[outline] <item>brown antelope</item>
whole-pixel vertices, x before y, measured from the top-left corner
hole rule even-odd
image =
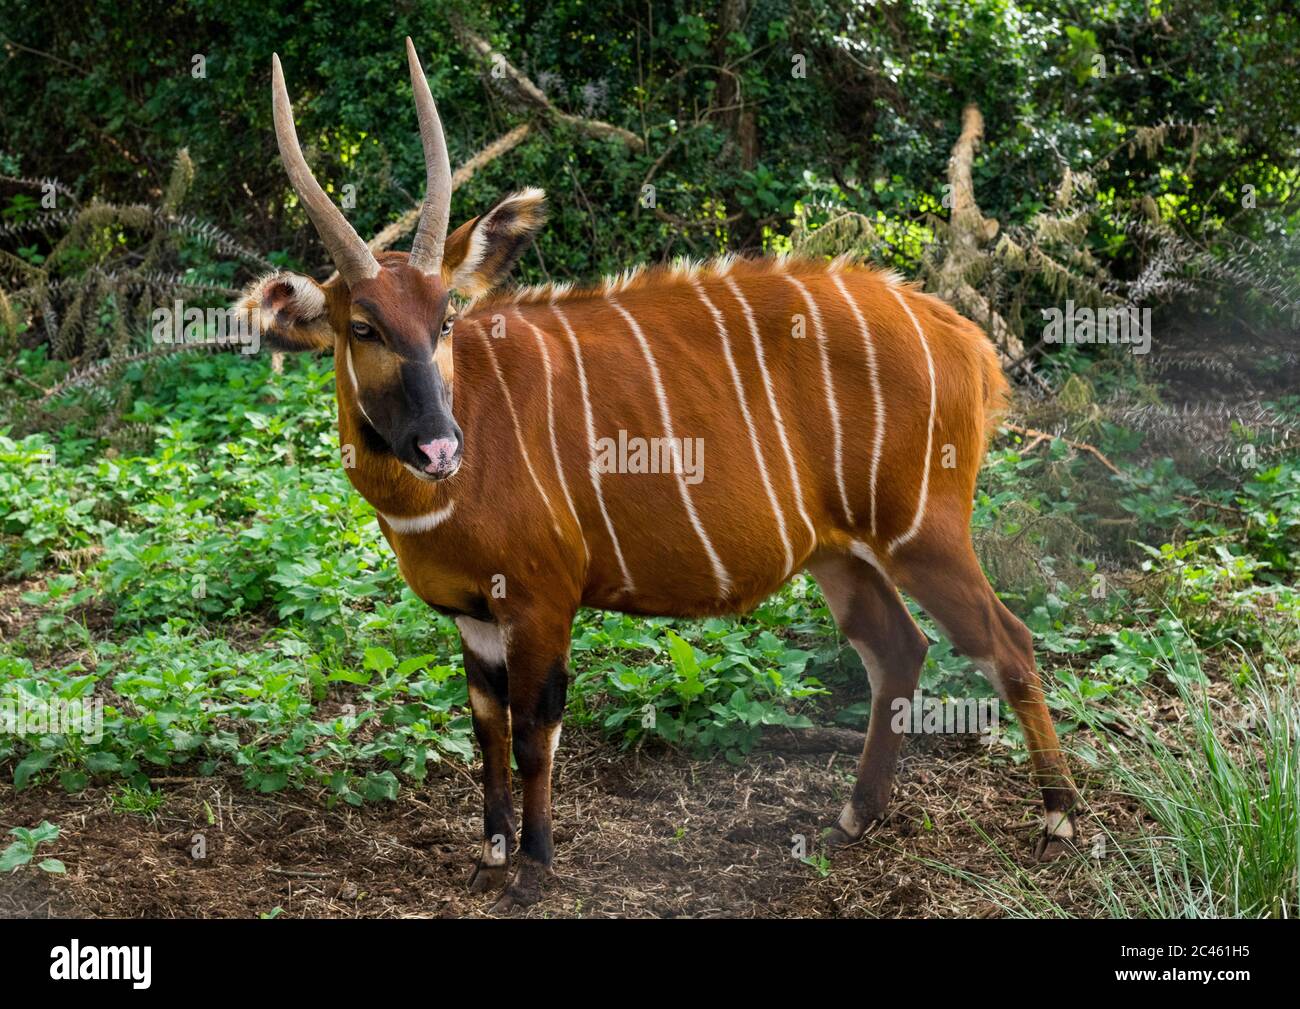
[[[447,235],[451,173],[440,119],[410,39],[407,54],[426,159],[427,193],[410,253],[373,254],[315,180],[301,153],[278,57],[273,62],[274,121],[283,164],[339,273],[323,286],[300,274],[274,274],[251,285],[242,302],[274,349],[334,350],[340,443],[356,452],[348,478],[373,507],[405,580],[424,601],[454,618],[461,633],[473,720],[483,759],[484,842],[469,884],[477,891],[504,886],[496,911],[534,903],[552,862],[551,777],[566,697],[571,624],[579,605],[678,618],[747,611],[802,569],[811,573],[865,666],[874,699],[855,789],[827,834],[831,843],[850,843],[886,810],[902,739],[889,725],[892,701],[913,696],[928,645],[894,587],[911,594],[994,685],[1021,721],[1047,814],[1038,854],[1055,853],[1074,833],[1075,792],[1043,698],[1029,631],[995,596],[976,561],[969,534],[975,479],[1007,387],[993,349],[978,327],[895,276],[842,262],[734,259],[629,272],[596,288],[545,287],[492,295],[544,221],[544,193],[534,188],[515,193]],[[619,433],[669,447],[661,472],[613,474],[597,456]],[[707,470],[696,480],[679,465],[685,438],[707,448]],[[517,850],[510,766],[511,747],[523,782],[522,831]]]

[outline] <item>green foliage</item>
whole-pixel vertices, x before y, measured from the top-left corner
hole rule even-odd
[[[720,11],[676,3],[410,4],[391,10],[347,3],[343,9],[279,2],[189,0],[166,9],[134,1],[89,17],[75,6],[46,10],[0,0],[0,25],[22,47],[8,49],[0,86],[0,162],[29,177],[53,176],[90,198],[175,207],[184,189],[189,213],[227,229],[218,263],[188,255],[189,280],[229,285],[258,264],[241,250],[269,250],[272,261],[320,266],[324,258],[275,156],[268,95],[270,53],[277,50],[285,64],[308,157],[329,191],[355,186],[352,221],[368,236],[409,208],[423,181],[423,165],[399,42],[408,33],[416,40],[447,126],[453,164],[463,163],[524,116],[456,39],[452,17],[468,22],[542,87],[559,110],[607,120],[647,141],[641,152],[554,121],[474,176],[457,195],[454,216],[467,219],[510,189],[538,184],[553,194],[553,220],[520,268],[524,279],[586,279],[675,254],[784,247],[791,220],[865,222],[880,257],[915,272],[941,203],[945,167],[964,103],[978,103],[988,128],[974,183],[982,211],[1024,242],[1059,210],[1071,176],[1080,183],[1085,232],[1059,251],[1067,268],[1094,263],[1125,283],[1141,275],[1162,300],[1187,294],[1183,279],[1165,278],[1167,251],[1196,275],[1223,263],[1200,296],[1219,303],[1225,285],[1254,287],[1252,310],[1286,312],[1294,278],[1249,243],[1269,240],[1294,268],[1295,135],[1286,110],[1300,105],[1300,86],[1289,62],[1300,36],[1295,10],[1276,0],[1254,0],[1227,10],[1209,0],[1163,3],[1156,21],[1143,0],[1086,8],[1054,2],[923,0],[906,4],[862,5],[833,0],[751,0],[739,24],[722,24]],[[32,267],[42,258],[89,255],[120,232],[108,227],[95,236],[13,234],[14,256]],[[43,213],[28,185],[0,203],[9,222],[24,227]],[[177,183],[171,162],[184,147],[195,167]],[[646,183],[656,186],[655,212],[641,203]],[[1025,311],[1048,292],[1023,291]],[[71,212],[71,198],[60,194],[55,212]]]
[[[39,826],[33,829],[17,827],[10,830],[8,834],[17,837],[0,856],[0,873],[13,873],[33,860],[39,845],[57,840],[60,833],[59,827],[43,820]],[[61,874],[66,872],[66,866],[57,858],[46,858],[38,863],[38,868],[49,874]]]
[[[700,751],[719,751],[734,761],[754,746],[763,725],[811,726],[806,715],[792,714],[788,709],[800,700],[824,693],[817,679],[803,675],[811,653],[791,647],[768,628],[753,634],[741,621],[715,619],[678,631],[662,620],[638,621],[619,615],[583,621],[573,643],[575,656],[582,669],[574,681],[579,694],[604,689],[602,728],[619,734],[627,744],[651,735]],[[708,652],[699,651],[691,641],[698,641]]]
[[[148,816],[154,813],[164,805],[166,798],[165,793],[152,791],[145,788],[137,788],[128,784],[120,787],[112,796],[112,808],[117,813]]]

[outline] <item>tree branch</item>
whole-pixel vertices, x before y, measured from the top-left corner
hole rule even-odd
[[[937,294],[981,324],[989,334],[1007,364],[1020,360],[1026,373],[1043,388],[1047,384],[1028,368],[1023,345],[991,303],[968,282],[977,263],[986,256],[981,249],[996,236],[999,230],[998,220],[983,217],[976,200],[972,177],[972,162],[983,141],[984,121],[978,105],[971,103],[963,108],[961,132],[952,149],[947,168],[951,209],[946,229],[948,238],[942,263],[930,270]]]
[[[1003,426],[1009,431],[1033,439],[1021,450],[1021,454],[1026,454],[1036,448],[1040,443],[1058,438],[1071,448],[1077,451],[1087,452],[1092,455],[1107,469],[1116,476],[1123,476],[1119,469],[1097,448],[1091,444],[1074,440],[1037,429],[1004,422]]]
[[[581,117],[558,110],[541,89],[492,46],[457,17],[450,18],[454,33],[464,46],[492,64],[494,77],[518,106],[530,108],[596,139],[616,138],[633,151],[640,152],[646,148],[641,137],[632,132],[601,120]]]

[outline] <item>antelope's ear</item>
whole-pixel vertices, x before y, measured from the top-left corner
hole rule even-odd
[[[335,332],[331,319],[338,300],[349,298],[346,286],[338,277],[323,286],[305,275],[293,273],[274,273],[262,277],[247,288],[237,305],[258,328],[261,340],[272,350],[292,352],[332,350],[335,342]]]
[[[506,196],[488,211],[457,228],[446,240],[442,267],[443,278],[449,289],[464,297],[478,297],[498,285],[512,269],[546,219],[545,194],[542,189],[530,188]]]

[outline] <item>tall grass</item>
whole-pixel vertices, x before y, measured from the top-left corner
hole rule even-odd
[[[1183,718],[1163,735],[1147,724],[1137,728],[1136,739],[1109,743],[1108,770],[1117,790],[1135,799],[1154,828],[1137,838],[1106,838],[1119,857],[1117,865],[1125,886],[1102,885],[1102,903],[1111,914],[1168,917],[1295,917],[1300,908],[1297,883],[1300,866],[1300,700],[1294,666],[1264,673],[1248,660],[1243,697],[1245,711],[1212,698],[1199,668],[1177,660],[1167,669],[1182,701]],[[1132,889],[1135,877],[1145,884]]]
[[[1213,698],[1194,654],[1166,659],[1161,664],[1181,700],[1181,719],[1159,731],[1152,725],[1137,726],[1133,738],[1119,737],[1103,727],[1100,712],[1077,698],[1064,698],[1072,716],[1091,728],[1103,745],[1089,756],[1102,787],[1134,799],[1143,823],[1137,831],[1120,833],[1101,816],[1080,816],[1086,837],[1072,862],[1053,864],[1048,875],[1022,866],[985,834],[1006,868],[1006,876],[980,875],[930,859],[920,860],[973,886],[1011,917],[1220,918],[1295,917],[1300,911],[1300,692],[1293,663],[1262,671],[1251,660],[1234,704]]]

